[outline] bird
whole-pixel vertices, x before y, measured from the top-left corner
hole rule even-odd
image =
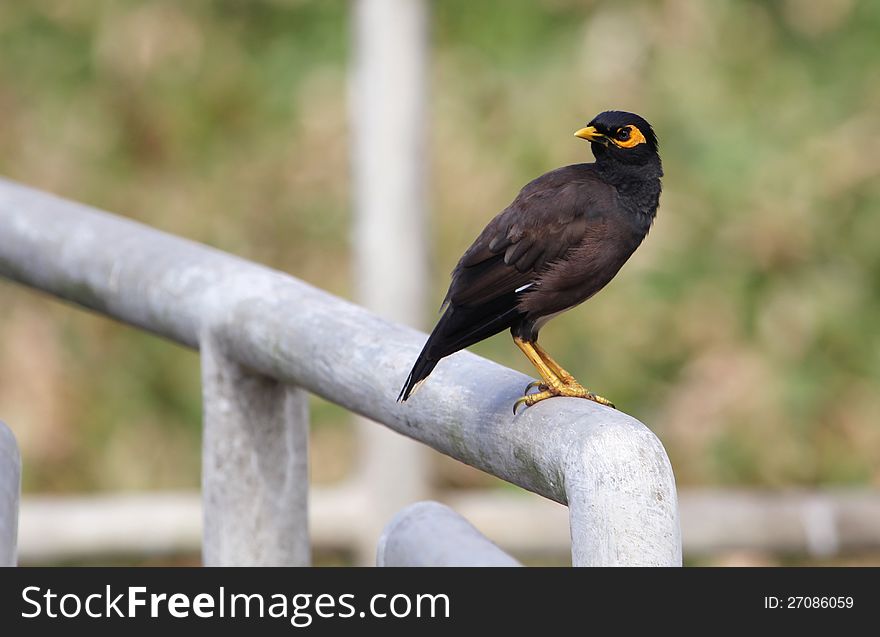
[[[408,401],[444,357],[508,329],[516,345],[536,369],[541,380],[530,383],[513,406],[514,415],[522,404],[527,408],[554,396],[579,397],[613,408],[612,402],[585,388],[538,344],[539,331],[550,319],[586,301],[607,285],[639,246],[652,227],[660,201],[662,169],[657,136],[645,118],[630,112],[611,110],[600,113],[573,135],[589,142],[595,161],[565,166],[543,174],[524,186],[512,202],[488,223],[454,268],[448,292],[441,306],[441,316],[415,362],[396,400]]]

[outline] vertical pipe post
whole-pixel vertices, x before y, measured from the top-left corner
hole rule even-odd
[[[18,520],[20,493],[21,459],[16,441],[12,431],[0,420],[0,567],[6,567],[15,566],[17,562],[17,548]]]
[[[428,63],[428,8],[426,0],[356,0],[354,13],[350,111],[355,215],[354,240],[357,301],[382,316],[417,327],[423,324],[427,285],[428,255],[426,236],[426,114]],[[358,553],[362,564],[372,563],[377,538],[388,519],[407,504],[427,496],[426,450],[416,443],[362,418],[357,419],[362,452],[357,483],[366,489],[363,534]]]
[[[564,478],[569,509],[573,566],[682,566],[682,548],[677,495],[673,472],[663,445],[652,432],[633,419],[619,412],[608,411],[604,420],[582,419],[576,423],[581,433],[569,456],[565,467]]]
[[[204,528],[203,543],[203,561],[206,566],[307,566],[311,562],[308,532],[308,397],[305,391],[253,373],[225,356],[220,342],[208,335],[201,342],[204,423],[202,483]]]

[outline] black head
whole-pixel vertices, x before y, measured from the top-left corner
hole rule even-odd
[[[659,164],[659,147],[657,138],[650,124],[643,118],[635,114],[622,111],[605,111],[596,116],[586,127],[577,131],[575,135],[591,142],[592,152],[600,164],[607,161],[633,166]]]

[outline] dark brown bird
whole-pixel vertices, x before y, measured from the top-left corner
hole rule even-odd
[[[525,186],[511,204],[488,224],[457,264],[444,304],[445,310],[416,361],[397,399],[405,402],[443,358],[509,328],[515,341],[542,378],[526,387],[526,394],[514,403],[514,413],[520,404],[530,405],[553,396],[583,397],[613,408],[613,404],[583,387],[538,345],[538,332],[549,319],[591,298],[613,278],[649,232],[659,204],[662,171],[657,138],[648,122],[636,114],[607,110],[574,134],[590,142],[596,162],[565,166],[542,175]],[[527,393],[536,385],[537,393]]]

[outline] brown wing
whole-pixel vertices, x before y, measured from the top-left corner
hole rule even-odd
[[[587,165],[576,165],[559,169],[546,174],[527,185],[510,205],[490,222],[461,259],[453,273],[452,282],[446,301],[459,306],[471,306],[486,303],[534,282],[547,265],[563,257],[581,243],[591,222],[613,195],[610,188],[595,177]]]

